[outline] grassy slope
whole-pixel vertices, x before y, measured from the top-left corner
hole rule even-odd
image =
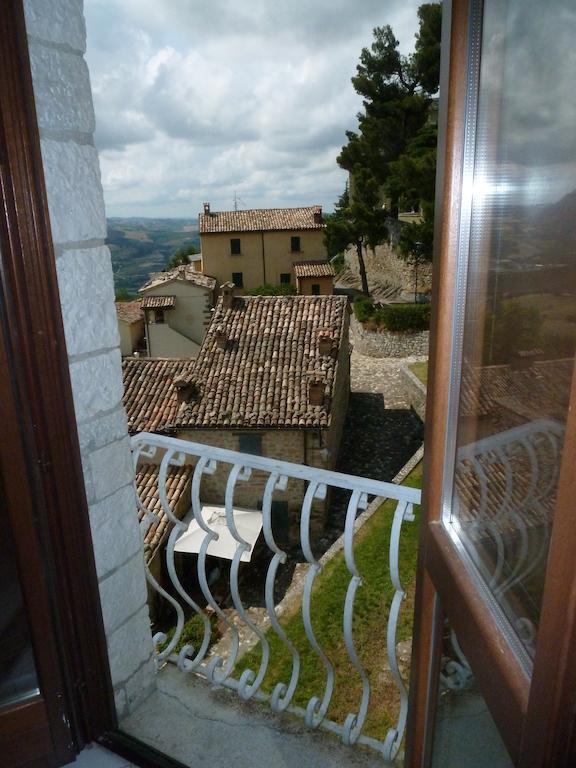
[[[417,362],[409,365],[410,370],[418,377],[423,384],[427,385],[428,367],[428,362]]]
[[[356,648],[369,676],[372,688],[370,707],[364,730],[368,734],[382,739],[397,716],[398,695],[386,669],[386,631],[387,617],[394,591],[389,577],[388,548],[395,503],[387,500],[356,535],[356,564],[365,581],[357,591],[354,613],[354,636]],[[316,637],[336,668],[336,682],[328,717],[342,723],[348,713],[357,711],[361,697],[361,680],[349,660],[342,633],[344,599],[350,578],[343,555],[339,553],[317,579],[317,586],[312,598],[312,617]],[[306,638],[300,613],[282,619],[282,624],[301,654],[300,680],[294,699],[295,704],[305,706],[312,695],[322,696],[326,678],[325,670]],[[404,522],[400,547],[400,577],[407,594],[398,625],[397,642],[411,637],[418,534],[418,509],[416,522]],[[267,634],[271,649],[271,659],[263,689],[270,692],[278,681],[289,682],[293,658],[271,629]],[[246,667],[258,671],[261,650],[257,647],[239,661],[235,673],[238,677]],[[420,487],[422,468],[419,464],[404,482],[407,486]]]

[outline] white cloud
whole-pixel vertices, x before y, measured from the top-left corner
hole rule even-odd
[[[185,0],[86,0],[88,52],[97,118],[96,142],[99,149],[108,215],[196,216],[203,200],[210,200],[215,208],[230,208],[236,191],[247,205],[256,207],[320,203],[329,209],[343,189],[346,175],[336,166],[336,157],[345,141],[345,131],[355,127],[355,116],[361,104],[350,83],[362,46],[370,44],[372,27],[390,22],[406,48],[410,47],[416,27],[417,2],[366,0],[359,4],[346,0],[319,0],[313,4],[303,0],[233,2],[229,0],[213,0],[209,3]]]

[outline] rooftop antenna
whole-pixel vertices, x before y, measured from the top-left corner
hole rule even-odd
[[[240,203],[245,209],[247,207],[246,203],[239,197],[236,191],[234,193],[234,210],[238,212],[238,207]]]

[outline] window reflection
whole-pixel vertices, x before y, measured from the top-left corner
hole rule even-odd
[[[576,31],[576,9],[570,0],[551,0],[545,15],[538,0],[487,0],[484,5],[478,112],[472,184],[472,211],[458,412],[456,466],[450,521],[472,556],[484,580],[530,654],[534,653],[574,363],[576,337],[576,102],[572,97],[576,68],[576,50],[572,44]]]

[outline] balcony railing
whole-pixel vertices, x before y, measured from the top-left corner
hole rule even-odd
[[[345,745],[364,744],[377,750],[388,763],[394,760],[401,746],[405,729],[408,703],[406,686],[400,671],[397,656],[397,630],[399,614],[405,595],[399,574],[399,545],[403,523],[414,521],[413,506],[420,504],[420,491],[416,489],[209,446],[143,432],[131,438],[135,464],[153,462],[158,464],[158,492],[163,512],[173,526],[165,546],[164,558],[171,585],[163,587],[147,568],[147,578],[153,590],[171,605],[175,614],[175,629],[169,640],[164,632],[154,636],[158,666],[171,661],[184,673],[194,673],[215,684],[234,690],[241,699],[266,701],[274,712],[290,711],[302,717],[310,728],[322,727],[338,735]],[[364,579],[355,561],[357,517],[367,507],[370,496],[394,501],[390,540],[383,543],[381,556],[388,559],[393,596],[388,615],[381,618],[386,624],[386,662],[382,653],[382,666],[387,665],[397,690],[399,709],[396,723],[382,740],[363,734],[372,692],[371,682],[361,659],[362,649],[356,648],[353,629],[356,594]],[[316,634],[312,597],[324,562],[314,551],[315,541],[310,529],[315,509],[328,498],[332,488],[343,496],[346,507],[343,522],[342,547],[349,578],[343,609],[342,638],[347,654],[362,686],[359,706],[338,723],[327,718],[336,683],[335,666]],[[277,543],[273,529],[273,503],[275,495],[285,492],[289,483],[293,486],[296,480],[303,492],[299,512],[299,547],[308,566],[299,603],[306,637],[324,671],[323,688],[310,697],[305,708],[293,703],[302,673],[300,654],[282,625],[274,599],[275,587],[279,571],[287,562],[287,551]],[[265,629],[250,616],[242,596],[241,563],[253,549],[239,524],[235,496],[240,486],[256,480],[262,487],[261,520],[263,536],[270,557],[262,595],[270,631],[275,633],[291,657],[291,674],[267,693],[262,688],[270,660],[270,647]],[[229,576],[230,595],[235,611],[234,622],[213,594],[207,559],[220,535],[216,525],[210,526],[202,498],[203,480],[224,471],[220,531],[233,538]],[[170,467],[192,465],[191,512],[181,520],[170,506],[165,486]],[[175,555],[177,542],[193,528],[198,537],[196,572],[193,585],[179,573]],[[258,639],[261,653],[258,670],[244,669],[238,677],[233,676],[240,655],[239,622],[249,628]],[[176,652],[184,631],[185,609],[202,617],[204,635],[198,648],[186,645]],[[225,625],[229,641],[226,655],[213,652],[210,611]],[[156,517],[139,502],[144,513],[142,520],[143,536]]]

